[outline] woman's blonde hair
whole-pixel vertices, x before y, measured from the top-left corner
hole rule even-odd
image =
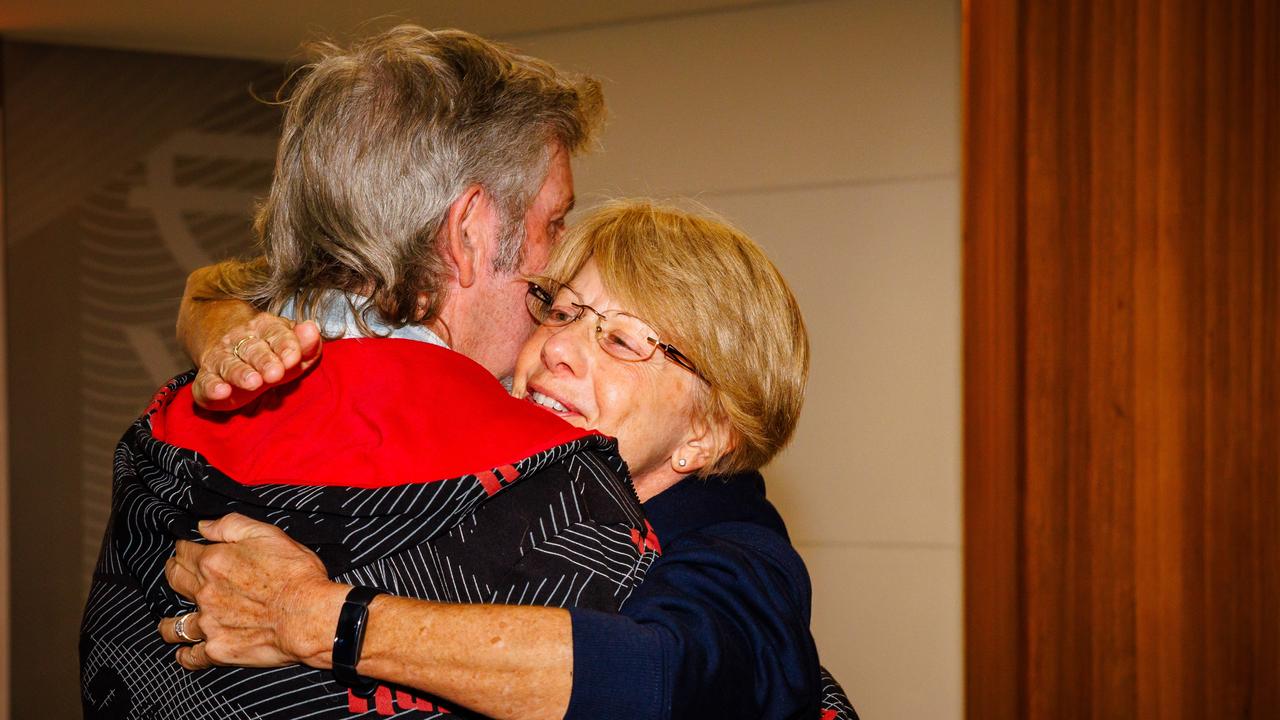
[[[567,232],[545,273],[558,282],[569,282],[587,261],[593,259],[610,296],[655,328],[663,341],[673,344],[694,363],[705,382],[694,421],[728,429],[717,458],[699,474],[725,474],[762,467],[785,445],[793,433],[803,401],[810,359],[807,332],[798,304],[784,279],[762,250],[744,234],[719,219],[644,200],[616,200],[593,211]]]

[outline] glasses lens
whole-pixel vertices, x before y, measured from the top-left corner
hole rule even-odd
[[[581,315],[581,311],[570,303],[564,302],[556,302],[548,307],[542,323],[547,326],[558,327],[566,325],[575,321]]]
[[[535,322],[542,324],[546,322],[547,315],[551,307],[551,295],[542,287],[538,283],[530,282],[526,297],[526,303],[528,311]]]
[[[580,316],[581,311],[565,298],[563,293],[557,294],[554,284],[543,280],[543,284],[530,282],[526,298],[527,308],[534,320],[540,324],[555,327],[563,326],[573,322]],[[548,289],[548,284],[553,289]]]
[[[646,324],[637,318],[627,315],[612,315],[600,324],[600,344],[610,355],[626,361],[639,361],[648,359],[654,354],[657,342],[655,332]]]

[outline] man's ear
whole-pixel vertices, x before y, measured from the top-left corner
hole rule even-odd
[[[443,245],[447,258],[454,268],[458,286],[465,288],[474,284],[481,265],[486,260],[485,254],[487,235],[493,232],[493,209],[487,192],[479,185],[471,185],[453,201],[448,210],[445,221]]]
[[[420,321],[425,315],[429,299],[427,294],[423,292],[419,292],[416,296],[415,310],[413,318],[415,322]]]
[[[703,418],[697,418],[691,422],[689,432],[682,443],[676,447],[670,459],[672,469],[682,475],[687,475],[713,464],[733,447],[731,433],[727,421],[713,421]]]

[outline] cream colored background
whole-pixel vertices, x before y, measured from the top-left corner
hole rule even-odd
[[[869,0],[858,2],[813,2],[518,37],[516,43],[532,54],[603,77],[612,118],[604,137],[604,152],[577,163],[578,190],[586,204],[611,195],[691,195],[736,223],[763,244],[792,283],[811,327],[813,359],[810,391],[796,441],[765,475],[813,576],[814,630],[821,654],[865,718],[959,718],[962,714],[961,567],[959,9],[955,0]]]

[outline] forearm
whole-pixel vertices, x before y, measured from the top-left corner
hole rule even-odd
[[[573,678],[572,632],[569,613],[561,609],[518,606],[445,604],[384,595],[375,599],[369,607],[369,622],[358,666],[359,674],[423,690],[494,718],[562,718],[568,706]],[[313,607],[306,613],[311,619],[296,631],[307,636],[303,658],[308,665],[324,669],[332,667],[331,648],[333,633],[347,586],[334,584],[328,592],[312,596]]]

